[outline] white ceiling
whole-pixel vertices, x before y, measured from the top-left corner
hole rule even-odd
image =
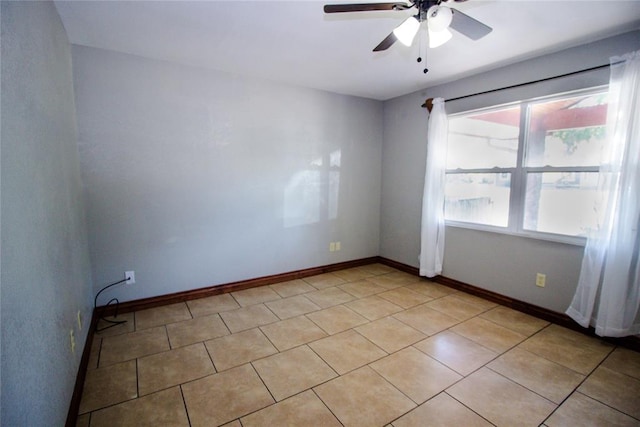
[[[480,41],[473,41],[455,32],[452,41],[427,53],[428,74],[423,74],[424,62],[418,65],[419,43],[408,49],[398,42],[387,51],[375,53],[371,49],[414,11],[389,11],[324,15],[322,7],[324,3],[355,3],[363,0],[241,1],[59,1],[55,2],[71,43],[208,68],[341,93],[383,100],[543,54],[640,28],[640,0],[575,0],[571,1],[473,0],[449,5],[492,27],[494,31]]]

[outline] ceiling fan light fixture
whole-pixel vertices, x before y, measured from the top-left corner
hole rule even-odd
[[[442,30],[438,31],[433,31],[430,26],[428,27],[429,45],[430,48],[435,48],[440,46],[444,44],[452,38],[452,33],[446,28]]]
[[[393,30],[393,34],[395,35],[398,40],[406,46],[411,46],[413,40],[420,27],[420,23],[414,15],[408,18],[401,24]]]
[[[452,21],[453,17],[453,13],[451,9],[447,7],[435,5],[430,8],[427,12],[427,19],[429,28],[434,31],[441,31],[447,29],[450,25]]]

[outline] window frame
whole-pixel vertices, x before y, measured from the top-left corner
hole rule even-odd
[[[536,104],[570,97],[587,96],[608,92],[608,85],[600,85],[592,87],[553,94],[470,110],[462,111],[449,115],[450,118],[490,112],[520,106],[520,113],[518,143],[516,159],[516,165],[512,167],[477,168],[469,169],[458,168],[445,170],[445,176],[451,174],[486,173],[510,173],[510,185],[508,223],[506,227],[454,220],[445,219],[446,226],[491,232],[495,233],[582,246],[586,245],[586,237],[580,236],[575,236],[531,230],[524,228],[527,178],[530,173],[582,172],[590,173],[599,173],[599,166],[526,166],[527,137],[529,133],[531,106]]]

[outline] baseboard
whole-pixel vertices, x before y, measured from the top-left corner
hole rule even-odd
[[[600,337],[595,334],[594,328],[584,328],[577,323],[568,315],[541,307],[463,282],[443,276],[437,276],[430,280],[442,285],[471,294],[496,303],[550,322],[584,334],[598,338],[616,345],[622,346],[640,352],[640,338],[633,336],[621,338]],[[411,274],[418,276],[420,272],[418,268],[406,265],[383,257],[379,257],[378,262]]]
[[[378,262],[379,257],[365,258],[322,266],[278,274],[234,282],[164,295],[120,303],[118,307],[118,313],[124,313],[152,308],[165,305],[226,293],[293,280],[325,273],[356,267]],[[115,312],[115,306],[111,305],[107,307],[101,306],[96,309],[98,316],[104,316],[113,315]]]
[[[378,257],[377,262],[407,273],[416,276],[420,277],[419,274],[419,268],[410,266],[406,264],[399,262],[383,257]]]
[[[433,280],[438,283],[482,298],[499,304],[525,313],[556,324],[577,330],[576,326],[579,327],[570,317],[564,314],[528,303],[468,284],[457,280],[442,276],[436,276]]]
[[[91,320],[79,366],[69,407],[67,418],[65,423],[65,427],[75,427],[77,423],[77,418],[79,414],[79,409],[90,356],[95,329],[97,322],[96,314],[94,309]]]

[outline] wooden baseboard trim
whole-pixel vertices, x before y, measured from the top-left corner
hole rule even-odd
[[[485,299],[539,318],[571,329],[577,330],[584,329],[579,326],[566,314],[560,313],[506,296],[443,276],[436,276],[433,280],[438,283]]]
[[[94,309],[89,327],[78,370],[67,417],[65,424],[65,427],[76,427],[84,384],[86,376],[93,340],[95,328],[97,323],[97,318]]]
[[[379,256],[360,259],[289,272],[256,278],[191,290],[153,297],[120,303],[118,309],[118,313],[124,313],[152,308],[165,305],[226,293],[287,281],[350,268],[366,265],[378,262]],[[115,307],[111,305],[107,307],[103,306],[97,308],[96,310],[99,317],[111,315],[115,314]]]
[[[419,270],[417,267],[413,267],[406,264],[402,263],[383,257],[378,257],[377,262],[407,273],[420,277],[419,274]]]
[[[432,279],[427,279],[454,289],[468,293],[533,316],[584,334],[598,338],[616,345],[622,346],[640,352],[640,339],[634,336],[619,338],[601,337],[596,335],[594,328],[584,328],[578,324],[570,317],[564,313],[560,313],[522,301],[460,281],[443,276],[437,276]],[[378,262],[411,274],[419,276],[419,269],[414,267],[381,257],[380,256]]]

